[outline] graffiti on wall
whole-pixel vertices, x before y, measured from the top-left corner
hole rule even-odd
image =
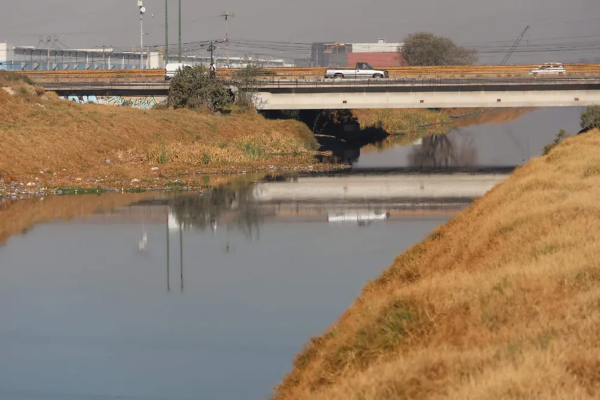
[[[60,96],[61,99],[76,102],[82,104],[96,104],[116,106],[129,106],[141,109],[149,109],[159,103],[154,96],[135,97],[113,96],[93,96],[95,95],[85,96],[70,95],[68,96]]]
[[[129,105],[135,108],[147,109],[151,108],[158,103],[153,96],[147,97],[127,98],[120,96],[114,96],[106,99],[106,105],[112,105],[125,106]]]

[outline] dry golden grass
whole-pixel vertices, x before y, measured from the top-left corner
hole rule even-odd
[[[324,335],[312,339],[295,358],[293,369],[276,389],[274,399],[348,400],[413,399],[600,399],[600,180],[600,131],[593,131],[564,141],[547,156],[534,159],[423,241],[399,256],[379,278],[367,284],[361,296]]]
[[[40,176],[40,171],[47,169],[62,175],[76,176],[110,176],[120,178],[134,177],[141,178],[150,173],[150,166],[160,166],[161,170],[180,171],[195,166],[194,173],[226,167],[230,171],[231,166],[242,166],[260,161],[271,164],[285,162],[285,157],[273,154],[305,154],[293,160],[309,163],[313,160],[307,153],[317,145],[307,126],[297,121],[269,121],[256,114],[236,114],[219,116],[188,110],[144,110],[88,104],[84,105],[63,101],[50,93],[37,99],[34,88],[23,86],[17,88],[15,97],[0,89],[0,174],[17,178]],[[111,160],[110,166],[104,163],[105,158]]]

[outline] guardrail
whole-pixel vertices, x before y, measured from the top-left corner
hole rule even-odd
[[[508,78],[497,77],[493,78],[429,78],[375,79],[337,79],[303,80],[277,79],[256,81],[253,85],[258,91],[262,89],[289,88],[372,87],[410,87],[414,86],[421,87],[450,86],[520,86],[527,85],[531,86],[542,85],[600,85],[600,78],[546,77],[516,77]],[[121,82],[105,81],[71,82],[64,81],[44,84],[47,90],[142,90],[146,91],[157,90],[167,90],[169,85],[167,82]],[[224,85],[236,86],[236,82],[232,80],[223,80]]]
[[[390,78],[466,78],[509,77],[529,76],[529,71],[537,65],[508,65],[506,66],[450,66],[428,67],[383,67],[389,71]],[[131,82],[160,82],[165,80],[165,70],[161,69],[153,70],[99,70],[77,71],[26,71],[20,72],[40,84],[51,82],[73,82],[77,81],[84,82],[94,81]],[[271,80],[275,79],[286,80],[318,80],[324,77],[326,68],[304,67],[306,68],[264,68],[264,75],[258,77],[263,80]],[[565,68],[567,76],[575,77],[600,76],[600,64],[567,64]],[[218,76],[224,79],[230,78],[238,70],[232,69],[219,69]]]

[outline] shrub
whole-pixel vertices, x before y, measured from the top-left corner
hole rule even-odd
[[[255,106],[254,102],[257,89],[258,77],[269,75],[270,73],[266,71],[259,65],[248,61],[247,66],[237,71],[234,76],[234,85],[237,87],[236,102],[238,109],[245,110],[254,110]]]
[[[169,89],[167,104],[175,108],[206,108],[213,110],[231,105],[233,101],[233,96],[227,87],[220,81],[213,77],[209,76],[204,66],[197,66],[193,68],[186,68],[178,73],[172,80]]]
[[[580,127],[585,131],[596,128],[600,128],[600,105],[593,105],[587,107],[585,112],[582,113],[581,118]]]
[[[556,135],[556,137],[554,141],[544,146],[543,153],[543,155],[548,155],[551,150],[559,144],[565,139],[571,135],[564,130],[562,128]]]
[[[243,146],[242,150],[247,154],[254,159],[261,159],[266,157],[266,152],[262,145],[261,144],[256,142],[257,141],[249,141],[251,142],[246,142]]]

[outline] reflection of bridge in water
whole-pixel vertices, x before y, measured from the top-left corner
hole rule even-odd
[[[267,220],[288,223],[347,223],[365,227],[375,222],[382,223],[387,220],[400,219],[416,215],[427,216],[456,213],[466,205],[465,201],[452,202],[445,199],[395,200],[379,194],[370,187],[365,188],[371,196],[352,199],[347,197],[313,196],[309,199],[296,201],[288,199],[280,200],[264,199],[264,185],[277,191],[280,185],[304,185],[304,181],[312,182],[313,190],[318,189],[321,181],[348,183],[364,177],[349,176],[333,178],[280,177],[274,182],[245,185],[236,188],[224,187],[206,191],[203,195],[193,194],[184,194],[177,196],[161,196],[143,200],[123,208],[104,213],[73,219],[68,223],[89,225],[124,224],[140,226],[143,238],[150,226],[161,226],[166,236],[153,234],[148,243],[149,251],[154,247],[166,249],[166,281],[167,291],[171,292],[173,280],[179,280],[180,291],[184,292],[184,236],[191,230],[197,231],[208,230],[216,231],[222,227],[228,232],[234,229],[242,232],[249,241],[257,236],[261,225]],[[387,184],[397,183],[399,175],[372,179],[382,188]],[[355,190],[356,183],[349,186],[351,191]],[[225,248],[229,251],[229,237]],[[142,256],[147,249],[140,248]],[[175,269],[173,263],[180,264]],[[179,257],[173,255],[179,252]]]
[[[311,201],[371,201],[380,202],[401,200],[414,203],[429,202],[457,202],[462,203],[469,202],[483,195],[507,177],[507,172],[477,174],[471,173],[450,174],[446,173],[374,175],[369,174],[328,177],[301,177],[289,182],[280,182],[258,183],[253,190],[253,196],[256,202]]]

